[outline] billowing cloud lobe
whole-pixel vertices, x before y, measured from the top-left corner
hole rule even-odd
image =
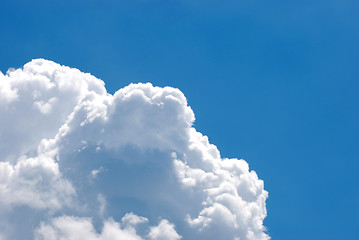
[[[266,216],[265,202],[268,196],[262,182],[244,160],[222,158],[216,146],[209,143],[208,138],[193,128],[194,114],[181,91],[170,87],[161,88],[146,84],[131,84],[112,95],[106,92],[104,82],[89,74],[42,59],[36,59],[24,65],[23,69],[9,70],[5,75],[0,73],[0,239],[92,239],[96,240],[119,239],[129,240],[134,239],[167,240],[190,239],[219,239],[262,240],[269,239],[262,222]]]

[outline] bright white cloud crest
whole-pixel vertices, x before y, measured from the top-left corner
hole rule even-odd
[[[112,95],[107,92],[102,81],[89,74],[42,59],[38,59],[26,64],[23,69],[9,70],[5,75],[0,72],[0,223],[1,237],[5,239],[92,239],[96,240],[119,239],[125,240],[138,239],[160,240],[197,239],[221,239],[260,240],[269,239],[262,222],[266,216],[265,202],[268,194],[254,171],[250,171],[247,163],[243,160],[222,158],[215,145],[210,144],[207,137],[193,129],[194,115],[183,94],[178,89],[154,87],[150,84],[131,84]]]

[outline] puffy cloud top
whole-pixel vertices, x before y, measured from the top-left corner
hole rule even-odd
[[[216,146],[209,143],[208,138],[193,128],[194,114],[182,92],[172,87],[160,88],[147,84],[132,84],[119,90],[113,95],[106,92],[104,82],[89,74],[42,59],[36,59],[24,65],[23,69],[9,70],[5,75],[0,72],[0,228],[1,239],[92,239],[96,240],[123,239],[177,240],[182,239],[221,239],[262,240],[269,239],[262,222],[266,216],[265,202],[268,196],[263,184],[244,160],[222,158]]]

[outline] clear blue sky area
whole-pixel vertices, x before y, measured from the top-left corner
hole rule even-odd
[[[268,216],[265,223],[272,238],[276,240],[300,239],[331,240],[350,240],[359,239],[359,181],[358,173],[359,141],[359,0],[305,0],[299,1],[277,0],[246,0],[226,1],[196,0],[143,0],[107,1],[101,0],[59,1],[55,0],[37,1],[0,0],[0,69],[3,73],[10,67],[17,68],[34,58],[44,58],[88,72],[105,81],[108,91],[112,93],[132,82],[151,82],[155,85],[176,87],[183,91],[196,115],[195,127],[208,136],[211,142],[217,145],[223,157],[243,157],[265,182],[265,188],[270,192],[267,204]]]

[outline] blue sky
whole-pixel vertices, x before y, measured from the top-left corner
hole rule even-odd
[[[160,87],[169,86],[179,88],[185,95],[196,116],[195,127],[201,132],[209,136],[210,142],[216,144],[223,157],[244,158],[264,182],[269,195],[267,202],[268,218],[264,221],[272,238],[280,240],[293,239],[357,239],[359,235],[358,141],[359,133],[358,123],[359,57],[359,5],[357,1],[342,0],[310,1],[254,1],[250,0],[232,1],[173,0],[169,1],[55,1],[12,1],[2,0],[0,10],[0,70],[4,73],[11,67],[17,68],[34,58],[44,58],[88,72],[105,81],[107,90],[112,93],[132,82],[150,82]]]

